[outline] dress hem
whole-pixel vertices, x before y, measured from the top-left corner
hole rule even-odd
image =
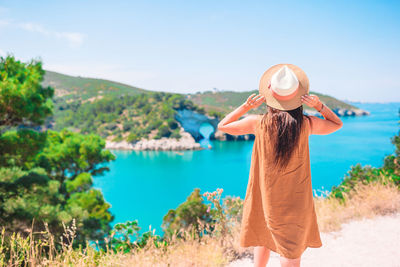
[[[271,248],[273,247],[265,244],[251,243],[252,244],[240,245],[241,248],[246,248],[250,247],[261,246],[265,247],[274,252],[286,258],[291,259],[296,259],[302,256],[302,255],[307,248],[318,248],[322,247],[322,244],[309,244],[304,247],[303,248],[299,256],[295,257],[292,257],[292,255],[288,255],[284,253],[279,252],[279,250]]]

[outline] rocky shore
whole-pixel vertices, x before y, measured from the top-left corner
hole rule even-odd
[[[332,110],[336,115],[340,117],[353,116],[359,116],[370,115],[370,112],[360,109],[351,109],[337,108],[333,108]],[[321,115],[318,111],[314,110],[304,110],[304,113],[308,115],[319,116],[321,117]]]
[[[162,151],[173,150],[198,150],[203,149],[199,143],[195,142],[194,138],[193,138],[189,132],[185,132],[182,127],[180,133],[182,137],[179,140],[175,138],[168,138],[164,137],[160,139],[142,139],[139,141],[130,143],[126,141],[116,142],[106,141],[106,149],[129,150],[158,150]]]

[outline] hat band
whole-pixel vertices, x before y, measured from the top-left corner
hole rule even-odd
[[[269,88],[274,98],[278,99],[279,100],[283,100],[283,101],[292,99],[297,93],[298,91],[299,86],[298,86],[295,91],[294,90],[291,94],[283,96],[278,94],[271,88]]]

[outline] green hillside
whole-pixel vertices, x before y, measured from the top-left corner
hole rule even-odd
[[[183,94],[151,91],[108,80],[70,76],[46,70],[45,78],[42,84],[52,86],[55,90],[53,101],[55,105],[53,117],[49,121],[57,131],[66,128],[83,133],[96,133],[105,138],[115,141],[134,141],[142,138],[157,139],[163,137],[180,137],[178,123],[175,118],[178,109],[189,109],[210,116],[221,118],[245,101],[250,94],[259,92],[257,90],[242,92],[227,91],[217,92],[208,91],[194,94]],[[319,96],[321,100],[333,109],[338,108],[351,109],[355,107],[329,96],[313,92],[309,92]],[[248,113],[262,113],[266,110],[263,104],[260,108],[252,110]],[[302,105],[305,109],[309,109],[306,105]]]
[[[139,88],[116,82],[102,79],[87,78],[70,76],[46,70],[43,83],[44,86],[51,86],[56,89],[55,92],[55,97],[63,99],[67,101],[78,100],[85,100],[103,95],[118,96],[123,94],[132,95],[149,92],[150,91]]]

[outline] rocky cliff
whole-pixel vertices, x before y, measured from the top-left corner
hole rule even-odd
[[[178,110],[178,114],[175,117],[178,122],[179,122],[186,132],[190,133],[196,141],[198,141],[204,137],[201,135],[200,130],[201,125],[205,123],[209,123],[216,131],[219,121],[218,118],[211,117],[201,114],[198,113],[191,110]]]

